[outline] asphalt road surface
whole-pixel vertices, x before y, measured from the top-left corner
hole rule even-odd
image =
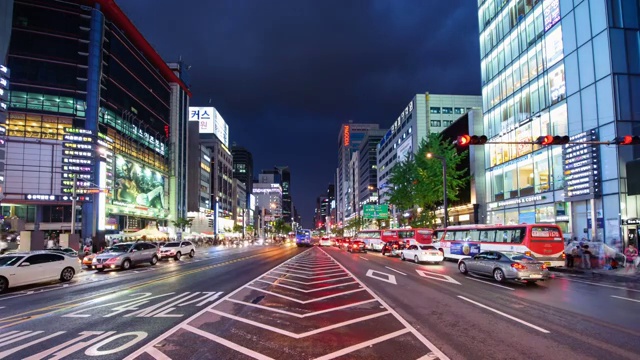
[[[640,286],[636,284],[593,282],[571,277],[557,277],[543,284],[525,285],[512,283],[498,284],[492,280],[459,274],[454,262],[438,265],[418,265],[395,258],[382,257],[379,253],[350,254],[336,248],[265,246],[233,249],[211,249],[191,259],[164,262],[155,267],[141,266],[133,270],[101,273],[86,272],[69,284],[55,284],[16,289],[0,296],[0,359],[334,359],[512,359],[516,358],[581,359],[636,359],[640,357]]]

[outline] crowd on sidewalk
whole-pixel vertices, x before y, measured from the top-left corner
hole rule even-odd
[[[590,247],[586,240],[577,242],[577,238],[573,238],[573,242],[569,241],[565,252],[566,260],[566,268],[571,269],[577,268],[576,262],[581,270],[591,270],[595,268],[606,270],[617,270],[616,274],[627,274],[632,275],[638,273],[640,266],[640,258],[638,254],[638,250],[633,244],[629,244],[622,252],[622,244],[614,244],[613,248],[605,245],[595,253]]]

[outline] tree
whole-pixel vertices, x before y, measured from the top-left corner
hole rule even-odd
[[[252,225],[247,225],[245,230],[246,234],[253,236],[254,234],[254,226]]]
[[[427,138],[422,140],[415,156],[395,165],[389,180],[390,189],[389,194],[390,198],[389,202],[397,207],[411,212],[411,225],[417,227],[434,227],[436,218],[435,211],[443,202],[443,174],[441,161],[435,158],[427,158],[427,153],[431,153],[445,158],[447,163],[447,198],[451,201],[458,200],[459,189],[464,186],[470,179],[464,175],[464,170],[459,170],[458,165],[465,159],[466,153],[458,154],[454,144],[443,140],[441,134],[431,133]]]
[[[357,216],[355,217],[349,221],[345,227],[345,229],[349,230],[353,230],[356,232],[360,231],[365,226],[369,225],[370,221],[369,219],[365,219],[361,216]]]
[[[233,227],[233,232],[236,233],[242,233],[243,231],[243,226],[238,224],[235,224]]]
[[[284,234],[289,232],[286,230],[290,229],[290,225],[289,227],[288,224],[285,223],[284,219],[277,219],[274,224],[274,232],[277,234]]]
[[[173,225],[178,229],[182,231],[186,231],[184,230],[192,226],[193,219],[187,218],[178,218],[174,221],[172,221]]]

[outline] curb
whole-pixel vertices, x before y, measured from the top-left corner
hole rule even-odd
[[[640,272],[633,275],[622,275],[606,273],[563,268],[554,268],[550,270],[551,272],[569,274],[575,277],[594,280],[609,280],[617,282],[636,282],[640,283]]]

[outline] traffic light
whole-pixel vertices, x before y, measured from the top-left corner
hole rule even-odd
[[[457,139],[456,144],[459,146],[463,147],[471,145],[484,145],[487,141],[488,140],[487,136],[483,135],[479,136],[475,135],[461,135],[463,136],[458,136]]]
[[[626,135],[627,136],[617,137],[612,141],[613,144],[620,145],[636,145],[640,144],[640,136],[636,136]]]
[[[569,136],[556,136],[547,135],[543,136],[539,136],[535,142],[535,144],[544,145],[542,146],[553,145],[563,145],[569,143],[570,140]]]

